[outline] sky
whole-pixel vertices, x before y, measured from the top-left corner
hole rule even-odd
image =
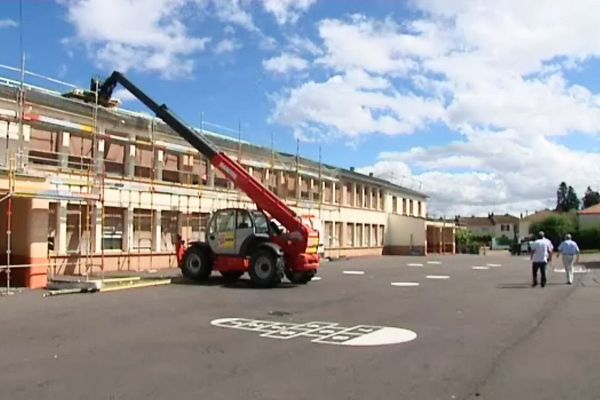
[[[555,205],[557,186],[564,180],[582,196],[588,186],[598,191],[600,182],[600,4],[597,0],[494,0],[370,0],[22,0],[0,1],[0,65],[18,67],[24,53],[26,70],[87,88],[91,76],[105,77],[117,68],[158,101],[165,103],[191,125],[211,128],[242,139],[282,151],[318,160],[321,151],[323,163],[345,168],[353,167],[430,195],[429,211],[432,216],[477,215],[530,212]],[[126,108],[143,111],[143,107],[122,90],[115,92]],[[30,77],[29,82],[65,92],[69,88]],[[0,67],[0,75],[15,78],[15,73]]]

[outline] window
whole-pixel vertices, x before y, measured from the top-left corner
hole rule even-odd
[[[328,248],[334,247],[333,246],[333,223],[331,222],[325,222],[324,225],[324,236],[325,234],[324,242]]]
[[[354,224],[352,223],[347,223],[346,226],[346,241],[345,246],[350,247],[354,247]]]
[[[393,213],[397,213],[398,211],[398,198],[395,196],[393,196],[392,199],[392,211]]]
[[[171,252],[175,251],[176,236],[180,233],[178,231],[178,217],[179,213],[175,211],[161,211],[161,251],[166,252]]]
[[[376,190],[372,189],[370,191],[370,202],[369,204],[370,208],[377,208],[377,196],[376,198],[377,193]]]
[[[235,227],[235,210],[225,210],[218,213],[213,219],[210,228],[210,232],[213,233],[231,231],[233,231]]]
[[[334,183],[332,185],[335,191],[334,201],[336,204],[340,204],[341,203],[342,191],[340,186]]]
[[[324,199],[325,202],[331,203],[333,199],[333,192],[332,183],[330,182],[325,182]]]
[[[380,190],[377,192],[379,197],[378,208],[379,210],[383,210],[384,208],[384,193]]]
[[[102,248],[105,250],[119,250],[123,248],[123,231],[124,209],[113,207],[104,207],[104,223],[102,235]]]
[[[356,227],[356,231],[357,245],[358,247],[362,247],[364,245],[363,226],[362,224],[357,224]]]
[[[309,199],[309,178],[303,177],[305,178],[301,178],[300,193],[300,198],[305,200]]]
[[[285,179],[285,192],[286,198],[296,198],[296,178],[295,174],[289,173],[284,175]]]
[[[402,201],[402,215],[407,215],[407,203],[405,198],[403,198]]]
[[[88,224],[91,225],[91,220],[88,222],[87,215],[87,206],[74,204],[69,204],[67,207],[67,238],[66,236],[67,244],[67,253],[72,253],[87,254],[87,250],[91,250],[89,247],[90,232]]]
[[[74,135],[73,134],[70,136],[69,147],[69,151],[68,164],[69,168],[80,169],[87,169],[91,162],[93,155],[92,142],[91,138]]]
[[[121,143],[117,143],[113,142],[109,139],[106,138],[104,148],[104,167],[106,172],[110,174],[124,175],[124,163],[125,145]]]
[[[409,201],[409,207],[408,211],[409,215],[413,216],[414,214],[414,206],[413,201],[411,198]]]
[[[56,232],[56,220],[59,208],[60,207],[58,203],[49,203],[48,214],[48,251],[54,251],[56,243],[55,244]]]
[[[207,213],[192,213],[191,220],[190,219],[191,229],[192,233],[191,238],[192,241],[206,241],[206,228],[208,220],[209,214]]]
[[[152,169],[154,161],[154,157],[153,152],[151,147],[138,145],[135,149],[135,163],[134,174],[136,177],[147,178],[152,178]]]
[[[180,182],[179,171],[179,155],[170,151],[166,151],[164,155],[164,162],[162,180],[169,182]]]
[[[237,229],[245,229],[252,228],[253,224],[248,211],[238,211],[237,215],[236,228]]]
[[[368,206],[368,194],[367,189],[363,186],[361,186],[360,195],[360,199],[361,199],[360,203],[362,208],[367,208]]]
[[[417,207],[418,209],[417,214],[418,216],[422,216],[422,206],[421,201],[418,201],[417,203]]]
[[[510,225],[508,224],[501,224],[501,231],[504,231],[509,232],[510,230]]]
[[[385,229],[384,225],[380,225],[379,228],[379,241],[378,245],[381,246],[385,245],[384,244],[384,237]]]
[[[367,247],[371,246],[371,225],[369,224],[365,224],[364,228],[365,232],[365,240],[364,245]]]
[[[47,131],[32,127],[30,135],[30,144],[29,142],[30,149],[28,158],[31,163],[45,165],[57,165],[58,161],[58,152],[59,148],[58,139],[59,137],[58,132]]]
[[[254,212],[255,226],[256,224],[255,231],[257,233],[269,233],[268,222],[265,216],[262,212]]]
[[[140,209],[133,209],[133,242],[130,247],[131,249],[152,251],[153,240],[152,239],[152,220],[153,222],[152,210]]]
[[[372,245],[375,246],[379,246],[380,241],[379,234],[378,226],[377,225],[373,225],[372,228],[373,238]]]
[[[342,227],[342,223],[338,222],[336,222],[335,225],[335,231],[334,246],[337,247],[341,247]]]
[[[344,203],[345,205],[352,206],[352,186],[350,183],[346,183],[343,187],[345,200]]]
[[[224,174],[219,169],[215,168],[214,169],[215,177],[214,181],[214,185],[215,187],[224,188],[228,188],[229,186],[229,181]]]

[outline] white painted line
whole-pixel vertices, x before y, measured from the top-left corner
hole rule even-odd
[[[350,346],[368,346],[387,345],[408,342],[416,339],[417,335],[414,331],[406,329],[391,327],[384,327],[378,330],[341,343],[339,345]]]
[[[417,286],[421,285],[417,282],[391,282],[391,286],[406,287]]]
[[[421,263],[408,263],[407,266],[418,267],[423,267],[423,264]]]
[[[574,266],[573,271],[573,273],[586,273],[587,271],[588,270],[584,267],[580,266]],[[561,273],[565,273],[567,271],[563,268],[555,268],[554,267],[553,272]]]
[[[475,270],[488,270],[491,268],[487,266],[473,266],[472,269]]]
[[[319,281],[323,278],[316,276],[318,277],[314,277],[310,280],[313,281]]]
[[[343,274],[352,275],[363,275],[366,273],[363,271],[357,271],[345,270],[344,269]]]
[[[500,267],[503,265],[499,264],[493,264],[487,263],[489,264],[485,264],[489,267]]]
[[[429,279],[448,279],[451,277],[447,275],[427,275],[426,278]]]
[[[427,261],[428,264],[431,264],[438,265],[442,263],[439,261]]]
[[[523,257],[522,260],[530,261],[530,258],[528,257]]]

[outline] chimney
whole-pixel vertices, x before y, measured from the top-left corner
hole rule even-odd
[[[369,176],[372,177],[373,177],[373,172],[369,172]]]
[[[356,171],[354,170],[356,169],[352,166],[348,169],[352,172]]]

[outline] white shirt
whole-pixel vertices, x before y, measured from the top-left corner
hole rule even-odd
[[[548,260],[548,256],[552,253],[553,249],[553,245],[552,245],[551,241],[546,238],[542,238],[535,241],[532,246],[532,261],[535,263],[542,262],[546,263]]]
[[[580,250],[579,249],[577,243],[572,240],[565,240],[560,244],[558,250],[562,253],[560,254],[572,256],[578,254]]]

